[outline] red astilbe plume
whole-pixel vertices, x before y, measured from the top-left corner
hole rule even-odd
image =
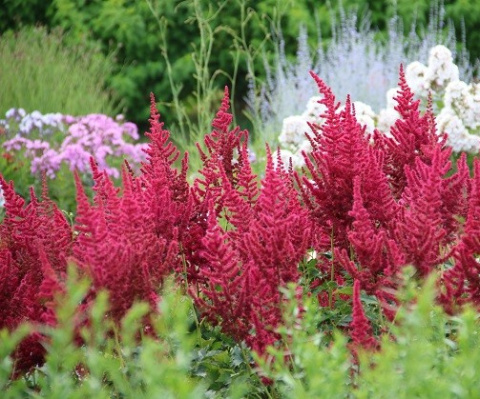
[[[480,251],[480,161],[475,158],[473,167],[474,174],[471,180],[471,189],[469,193],[468,204],[468,212],[464,226],[464,232],[459,243],[455,249],[454,254],[455,263],[454,267],[444,272],[442,278],[444,289],[439,298],[440,302],[445,306],[448,311],[453,313],[456,309],[466,303],[471,303],[480,309],[480,266],[478,259]]]
[[[146,150],[147,160],[142,167],[141,179],[143,188],[147,191],[146,196],[150,206],[158,216],[154,219],[162,224],[156,227],[165,235],[168,228],[170,237],[172,237],[174,227],[178,230],[179,237],[184,234],[191,216],[192,198],[187,180],[188,164],[188,152],[183,157],[180,171],[174,167],[174,163],[178,160],[180,152],[170,140],[170,132],[163,128],[164,124],[160,120],[160,116],[156,108],[153,94],[151,94],[151,105],[150,130],[146,134],[150,141]],[[169,197],[173,209],[165,208],[165,195]],[[169,218],[168,222],[162,222]]]
[[[165,239],[169,242],[177,241],[182,248],[180,253],[175,263],[175,268],[178,273],[184,273],[181,257],[185,251],[196,255],[195,249],[205,232],[206,226],[202,217],[195,213],[194,198],[187,180],[188,164],[188,152],[182,160],[180,171],[175,166],[180,154],[179,150],[174,146],[170,139],[170,132],[164,128],[164,123],[160,121],[160,116],[155,105],[155,100],[152,93],[151,102],[150,130],[146,134],[150,141],[146,151],[147,161],[143,165],[140,179],[142,187],[142,193],[141,200],[151,216],[151,227],[154,234]],[[189,268],[185,277],[194,280],[195,272],[194,268]]]
[[[238,157],[235,153],[240,153],[242,141],[248,141],[248,134],[246,130],[241,131],[238,126],[229,131],[229,127],[233,119],[233,115],[228,112],[230,104],[228,87],[225,87],[222,104],[212,123],[213,131],[204,137],[204,142],[207,152],[203,151],[199,143],[196,144],[204,167],[199,172],[203,177],[195,180],[194,187],[194,191],[198,202],[203,203],[203,208],[206,209],[210,200],[213,199],[217,209],[221,209],[221,199],[223,191],[221,185],[222,175],[225,174],[231,185],[235,187],[237,182],[237,173],[241,166],[241,162],[242,157]]]
[[[389,176],[395,198],[399,198],[404,190],[407,180],[405,173],[405,166],[413,167],[416,159],[419,158],[424,162],[430,164],[433,154],[433,149],[439,146],[447,151],[445,146],[446,140],[446,135],[442,134],[437,134],[432,112],[430,106],[425,115],[421,116],[419,108],[420,100],[414,100],[414,95],[407,84],[403,67],[401,65],[399,83],[400,91],[396,98],[397,104],[395,110],[399,112],[400,117],[391,128],[390,132],[392,137],[389,137],[377,131],[375,134],[375,146],[383,150],[386,155],[385,173]]]
[[[371,325],[364,312],[360,297],[361,286],[359,281],[355,280],[353,288],[353,292],[352,321],[350,325],[351,331],[352,344],[351,347],[355,356],[357,348],[362,348],[371,350],[378,348],[378,343],[374,337]]]
[[[205,317],[215,325],[220,323],[224,332],[239,341],[245,340],[251,328],[250,319],[252,304],[250,299],[251,291],[249,287],[249,280],[248,271],[243,267],[239,254],[231,240],[218,224],[213,204],[211,203],[208,219],[208,226],[206,234],[202,240],[204,244],[203,255],[207,266],[201,269],[201,275],[204,282],[199,293],[197,288],[191,285],[190,290],[197,306]]]
[[[442,201],[441,213],[446,235],[444,240],[446,245],[455,245],[458,240],[458,233],[461,226],[461,220],[467,219],[469,193],[470,189],[470,173],[466,158],[466,154],[462,153],[461,157],[457,160],[457,172],[448,177],[443,178],[441,191]]]
[[[354,219],[351,230],[347,233],[351,246],[351,250],[354,260],[349,259],[348,250],[340,249],[335,251],[335,255],[338,261],[353,278],[358,281],[369,295],[375,295],[380,302],[387,317],[391,320],[395,314],[393,305],[397,302],[392,292],[396,287],[396,279],[393,278],[405,263],[404,257],[394,240],[389,238],[386,229],[375,221],[364,206],[359,179],[357,178],[354,183],[354,205],[350,214]]]
[[[71,255],[72,235],[71,228],[62,213],[48,197],[44,188],[43,200],[39,201],[32,189],[30,203],[26,206],[24,200],[14,192],[13,183],[8,184],[0,175],[0,182],[5,198],[5,217],[0,226],[0,329],[5,328],[11,331],[24,322],[29,322],[35,325],[41,323],[52,325],[56,323],[54,311],[54,295],[61,290],[66,270],[67,258]],[[42,344],[43,337],[35,331],[20,343],[13,356],[15,362],[13,376],[15,378],[44,362],[45,349]]]
[[[205,152],[198,142],[197,146],[203,166],[199,172],[201,177],[195,179],[192,191],[194,202],[190,224],[190,235],[182,240],[187,268],[187,277],[192,284],[200,277],[198,273],[204,262],[202,258],[202,237],[206,235],[207,223],[207,215],[210,204],[213,201],[215,213],[219,215],[222,211],[226,192],[224,183],[225,177],[231,186],[236,187],[238,183],[238,175],[244,164],[248,159],[247,154],[242,153],[242,143],[248,143],[248,131],[241,131],[238,126],[230,130],[230,125],[234,116],[228,112],[230,105],[228,88],[226,86],[221,106],[212,123],[213,131],[204,138]],[[244,189],[253,183],[246,182]],[[249,195],[250,187],[245,193]]]
[[[262,181],[262,189],[254,208],[254,220],[251,221],[249,233],[244,236],[241,244],[249,255],[249,258],[254,260],[257,266],[264,275],[265,279],[271,281],[276,285],[297,280],[299,276],[297,266],[304,256],[310,244],[311,223],[308,216],[308,212],[301,205],[296,191],[293,185],[293,176],[284,171],[283,165],[279,164],[274,168],[272,156],[267,146],[267,161],[265,177]]]
[[[405,166],[406,186],[400,201],[404,207],[397,223],[397,227],[395,231],[395,236],[406,257],[406,262],[412,264],[417,270],[419,276],[424,277],[443,261],[448,252],[445,247],[447,233],[444,227],[442,216],[442,193],[443,187],[442,178],[449,169],[448,154],[437,147],[435,150],[430,164],[426,163],[419,158],[415,159],[414,166]]]
[[[310,211],[316,226],[315,242],[325,242],[324,237],[330,237],[331,246],[348,249],[349,245],[347,233],[353,221],[352,217],[349,213],[353,205],[353,183],[356,178],[361,179],[365,206],[382,223],[392,223],[398,210],[392,195],[384,169],[384,157],[382,151],[372,147],[364,128],[357,122],[353,106],[348,97],[343,111],[337,113],[338,105],[332,92],[318,76],[311,72],[323,97],[321,102],[328,108],[324,116],[326,122],[320,127],[312,125],[313,137],[310,137],[313,149],[310,155],[304,154],[307,169],[311,177],[303,176],[302,198]],[[315,248],[320,252],[328,251],[332,248]]]
[[[176,239],[165,238],[157,231],[155,217],[144,198],[146,191],[143,187],[141,179],[135,179],[124,169],[122,175],[123,192],[119,196],[118,190],[113,189],[113,184],[107,175],[93,166],[95,182],[95,204],[90,204],[77,175],[76,175],[78,207],[76,221],[78,233],[73,250],[76,263],[92,280],[92,286],[87,301],[94,298],[99,290],[106,289],[110,297],[110,315],[118,323],[136,300],[148,301],[154,310],[158,299],[158,293],[165,276],[173,270],[178,256],[178,248]]]
[[[150,139],[148,147],[145,151],[147,155],[147,162],[142,165],[142,176],[143,184],[147,184],[159,178],[161,179],[163,184],[167,184],[172,193],[173,201],[181,203],[188,202],[190,188],[186,178],[188,170],[188,153],[186,153],[182,161],[180,173],[173,165],[178,160],[180,153],[170,139],[170,132],[163,128],[164,123],[160,121],[160,116],[156,107],[154,95],[151,93],[151,105],[150,109],[151,115],[149,120],[150,124],[150,130],[144,134]]]
[[[243,340],[258,353],[263,354],[267,346],[276,342],[281,337],[274,331],[282,319],[280,306],[283,299],[279,289],[290,282],[295,282],[299,279],[298,264],[305,255],[310,239],[310,224],[307,213],[300,205],[297,192],[293,188],[292,177],[286,173],[281,165],[275,170],[271,154],[267,148],[267,165],[261,191],[257,198],[253,194],[256,189],[251,186],[251,194],[245,195],[245,191],[237,189],[231,185],[228,177],[224,173],[224,185],[226,192],[224,204],[227,208],[231,229],[226,232],[218,225],[213,202],[210,203],[208,232],[202,241],[204,248],[203,254],[205,261],[200,270],[203,280],[192,293],[201,312],[216,324],[220,324],[224,331],[239,340]],[[238,182],[243,188],[251,179],[243,177]],[[245,176],[251,175],[246,166]]]

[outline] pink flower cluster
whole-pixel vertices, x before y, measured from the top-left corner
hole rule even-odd
[[[132,166],[138,168],[139,164],[145,160],[145,150],[148,144],[131,144],[140,138],[135,124],[129,122],[123,123],[119,117],[115,120],[103,114],[92,114],[85,116],[76,117],[53,114],[42,115],[37,111],[31,114],[27,114],[10,110],[7,114],[10,118],[5,121],[7,137],[12,137],[3,143],[4,149],[11,152],[23,151],[24,156],[31,160],[31,174],[38,174],[45,172],[49,178],[54,178],[63,163],[71,169],[84,173],[90,170],[90,157],[94,158],[101,170],[105,170],[109,175],[116,178],[120,176],[120,170],[111,164],[112,159],[126,157]]]

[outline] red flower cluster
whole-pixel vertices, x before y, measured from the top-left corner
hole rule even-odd
[[[477,257],[480,252],[480,161],[475,161],[474,174],[471,178],[465,157],[460,158],[453,174],[444,135],[437,133],[431,108],[422,115],[401,71],[397,110],[401,116],[388,137],[377,131],[370,137],[356,119],[354,107],[349,98],[341,111],[332,91],[312,72],[327,109],[323,126],[312,125],[308,136],[314,150],[305,156],[306,168],[300,172],[286,171],[279,155],[272,155],[268,147],[265,174],[259,185],[248,158],[248,132],[231,127],[228,89],[202,147],[197,145],[203,164],[199,177],[191,185],[187,179],[188,153],[177,170],[179,152],[171,142],[152,100],[149,137],[148,159],[138,177],[133,176],[127,163],[123,168],[121,188],[116,188],[110,178],[93,163],[94,197],[91,203],[77,176],[77,215],[73,228],[44,192],[41,202],[32,191],[30,204],[15,194],[13,186],[0,179],[6,202],[6,215],[0,227],[0,328],[14,329],[23,322],[55,324],[55,293],[63,291],[67,261],[75,263],[82,274],[92,279],[92,286],[79,312],[83,311],[103,288],[109,292],[111,305],[110,316],[118,323],[136,300],[148,301],[155,310],[165,276],[172,273],[187,286],[200,313],[238,341],[242,341],[261,354],[280,338],[277,328],[281,322],[282,288],[289,283],[304,282],[306,290],[321,284],[302,275],[298,266],[312,249],[316,250],[321,277],[341,285],[353,284],[353,308],[352,337],[355,344],[373,348],[376,343],[360,302],[360,286],[369,295],[376,296],[387,318],[394,318],[399,275],[402,267],[411,263],[420,279],[454,259],[454,266],[442,271],[439,300],[451,313],[467,301],[480,307],[480,283]],[[43,361],[44,351],[39,334],[33,334],[21,343],[16,354],[16,372],[20,373]]]
[[[55,324],[54,294],[62,289],[59,281],[64,280],[67,262],[72,250],[72,231],[63,214],[47,196],[45,191],[41,202],[32,190],[30,203],[26,205],[24,200],[14,192],[13,183],[7,184],[0,175],[0,182],[5,199],[5,216],[0,228],[0,329],[6,328],[12,330],[27,321],[33,324],[43,323],[49,325]],[[12,375],[16,376],[34,366],[42,363],[45,352],[40,333],[33,333],[20,343],[14,355],[15,363]]]

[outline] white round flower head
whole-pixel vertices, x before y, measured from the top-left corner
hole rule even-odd
[[[392,109],[392,111],[396,105],[397,107],[397,102],[394,98],[398,97],[400,88],[399,87],[395,87],[388,90],[386,94],[387,109]]]
[[[460,81],[456,81],[448,84],[445,91],[444,100],[445,107],[452,110],[462,121],[466,128],[471,129],[478,129],[480,126],[480,84],[473,83],[475,84],[468,85],[464,82]]]
[[[462,81],[458,80],[457,81],[453,81],[448,84],[445,89],[444,102],[445,107],[450,108],[455,108],[459,106],[459,105],[468,94],[469,90],[469,85]]]
[[[391,137],[390,129],[400,117],[400,114],[395,110],[391,108],[387,108],[380,111],[378,116],[377,129],[387,136]]]
[[[376,116],[372,108],[368,105],[364,103],[356,100],[353,104],[355,111],[355,115],[358,123],[363,126],[366,126],[366,133],[373,133],[375,126],[375,122]]]
[[[427,80],[428,68],[423,64],[417,61],[414,61],[407,66],[405,72],[405,77],[408,85],[413,92],[419,96],[427,96],[430,88],[429,81]]]
[[[283,121],[282,130],[279,139],[280,144],[285,147],[292,147],[296,149],[305,139],[305,133],[310,133],[311,129],[306,120],[305,117],[299,115],[295,115],[285,118]]]
[[[478,153],[480,146],[480,137],[475,135],[470,134],[461,119],[457,116],[453,110],[445,108],[437,115],[436,121],[438,132],[446,132],[448,136],[447,144],[452,147],[453,152],[459,152]]]
[[[8,110],[7,109],[6,115],[5,113],[6,119],[10,119],[15,117],[17,113],[17,109],[16,108],[12,108]]]
[[[302,115],[307,119],[314,122],[319,123],[324,119],[320,116],[325,113],[327,109],[325,105],[319,102],[323,98],[319,96],[315,96],[310,98],[306,107],[306,111]]]
[[[472,101],[472,110],[474,121],[475,122],[471,125],[476,127],[473,128],[476,129],[480,127],[480,83],[473,83],[469,86],[471,86],[471,90],[470,90]]]
[[[459,68],[454,64],[451,51],[446,47],[442,45],[437,45],[430,50],[428,65],[428,74],[427,76],[430,81],[430,87],[438,91],[444,89],[447,84],[453,81],[459,80]]]
[[[0,207],[4,207],[3,206],[5,202],[4,196],[3,193],[1,186],[0,188]]]

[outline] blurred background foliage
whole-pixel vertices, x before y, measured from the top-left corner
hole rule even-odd
[[[273,38],[281,33],[287,54],[295,54],[300,25],[307,29],[313,46],[320,32],[323,41],[327,41],[331,32],[332,15],[339,15],[339,2],[320,2],[312,0],[186,0],[38,0],[0,0],[0,36],[9,31],[18,31],[24,25],[44,25],[50,30],[61,28],[69,45],[99,48],[106,58],[113,59],[113,69],[104,83],[112,98],[112,104],[122,109],[127,118],[145,128],[149,113],[149,93],[154,92],[160,104],[160,111],[168,126],[174,119],[168,108],[174,106],[173,80],[177,91],[176,97],[195,113],[195,97],[198,93],[198,69],[196,65],[201,48],[211,37],[211,56],[203,63],[213,78],[210,87],[218,90],[218,96],[213,96],[212,109],[216,109],[223,85],[235,86],[236,110],[241,112],[248,89],[247,74],[255,72],[255,78],[262,79],[264,61],[273,60]],[[378,29],[379,37],[386,31],[388,21],[396,12],[403,21],[406,33],[415,20],[417,27],[426,26],[432,3],[428,0],[411,1],[407,0],[343,0],[341,4],[345,11],[356,10],[360,16],[368,14],[374,28]],[[466,43],[472,59],[476,59],[480,54],[480,16],[480,0],[444,0],[446,19],[453,19],[459,39],[463,26],[467,38]]]

